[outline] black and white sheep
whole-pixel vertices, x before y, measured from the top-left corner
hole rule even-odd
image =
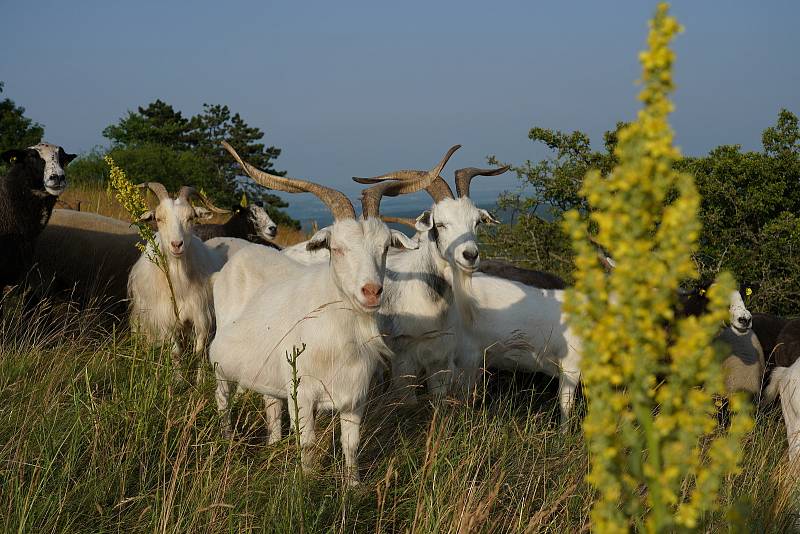
[[[273,242],[279,229],[262,205],[252,204],[246,207],[236,205],[231,208],[232,215],[226,223],[216,224],[199,224],[194,227],[194,233],[203,241],[219,237],[233,237],[247,240],[251,242],[278,249],[282,248]]]
[[[67,183],[64,168],[77,156],[65,152],[60,146],[44,143],[40,143],[29,148],[8,150],[0,154],[0,159],[10,165],[7,175],[0,180],[0,259],[0,292],[7,286],[17,283],[30,266],[36,240],[48,221],[58,196],[65,190]]]
[[[759,397],[765,367],[764,352],[757,336],[752,329],[752,315],[747,309],[742,296],[744,290],[741,288],[731,292],[730,296],[728,324],[721,329],[716,339],[726,345],[729,352],[722,365],[726,377],[725,384],[728,392],[745,391]],[[692,291],[679,291],[679,307],[676,314],[684,316],[695,316],[706,313],[708,304],[707,290],[710,284],[707,283]]]

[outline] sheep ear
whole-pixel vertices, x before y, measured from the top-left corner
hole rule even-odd
[[[306,250],[310,251],[314,251],[322,249],[330,249],[330,230],[327,228],[323,228],[315,233],[308,242],[306,246]]]
[[[397,230],[390,230],[391,234],[391,246],[395,248],[401,249],[414,250],[419,248],[419,244],[401,232]]]
[[[23,159],[27,154],[25,149],[10,149],[0,154],[0,159],[5,162],[9,163],[17,159]]]
[[[430,211],[425,211],[416,218],[415,227],[417,231],[422,233],[429,231],[433,227],[433,223],[432,216]]]
[[[195,206],[194,208],[195,216],[200,219],[209,219],[213,217],[213,213],[208,209],[204,207],[200,206]]]
[[[149,210],[145,212],[139,217],[139,221],[144,222],[152,221],[154,218],[154,212],[151,210]]]
[[[500,221],[494,218],[488,211],[484,209],[480,209],[481,218],[480,219],[482,223],[489,224],[500,224]]]

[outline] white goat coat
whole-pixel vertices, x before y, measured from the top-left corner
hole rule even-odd
[[[580,379],[580,370],[582,343],[567,325],[567,315],[563,312],[564,291],[541,289],[505,279],[477,273],[472,276],[471,285],[467,282],[467,290],[473,301],[470,307],[473,317],[472,321],[463,321],[464,332],[459,337],[457,356],[459,366],[468,368],[483,367],[484,352],[486,367],[533,372],[542,372],[559,379],[559,392],[562,423],[566,421],[574,401],[575,391]]]
[[[225,261],[225,255],[208,246],[195,236],[191,235],[192,242],[182,258],[176,258],[166,253],[167,261],[179,315],[176,328],[186,334],[193,332],[196,337],[195,352],[199,352],[205,344],[213,328],[214,320],[211,286],[211,275],[220,270]],[[143,253],[132,268],[128,280],[128,293],[131,305],[131,323],[135,329],[143,333],[152,341],[167,341],[175,339],[176,323],[167,280],[162,271]],[[152,251],[148,244],[148,253]]]
[[[344,303],[330,275],[327,265],[313,266],[298,269],[299,265],[279,252],[265,247],[247,247],[234,256],[214,281],[214,293],[219,331],[211,346],[210,360],[216,367],[218,378],[239,383],[242,387],[264,394],[285,399],[289,396],[292,371],[285,355],[305,343],[307,347],[296,363],[303,397],[320,408],[349,412],[365,400],[370,379],[378,362],[379,354],[388,350],[380,337],[374,315],[360,313]],[[287,275],[295,276],[293,284],[273,283],[271,279],[285,280]],[[255,339],[265,339],[266,345],[253,345]]]
[[[281,251],[284,255],[304,265],[309,265],[328,262],[330,258],[330,252],[326,249],[321,249],[310,251],[306,249],[308,241],[304,241],[285,248]]]
[[[439,256],[435,243],[415,235],[419,248],[414,250],[391,250],[388,255],[383,297],[379,313],[379,328],[392,352],[392,375],[395,386],[407,395],[409,402],[414,397],[411,383],[421,367],[427,371],[430,391],[437,394],[445,394],[453,373],[452,348],[456,341],[456,319],[450,313],[453,298],[447,261]],[[326,249],[311,251],[305,250],[306,243],[300,243],[282,250],[283,254],[305,265],[325,263],[329,261],[330,255]]]

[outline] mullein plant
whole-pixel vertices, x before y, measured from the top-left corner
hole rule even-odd
[[[155,233],[148,223],[140,218],[149,209],[145,201],[140,193],[140,189],[128,179],[125,172],[116,164],[111,156],[106,155],[104,159],[110,168],[109,183],[109,188],[114,191],[115,197],[118,202],[129,214],[131,218],[131,224],[136,227],[139,234],[143,241],[135,245],[154,264],[163,272],[168,284],[173,311],[177,322],[179,318],[179,312],[176,301],[173,285],[170,276],[166,256],[160,247],[155,237]]]
[[[589,408],[583,425],[591,459],[588,482],[598,491],[591,514],[593,530],[602,532],[695,530],[702,514],[722,506],[718,494],[723,477],[739,472],[742,438],[753,426],[749,405],[738,393],[729,400],[733,415],[727,433],[717,427],[716,403],[725,392],[720,350],[712,342],[727,314],[727,296],[735,283],[729,273],[722,273],[708,292],[710,302],[707,315],[676,320],[673,312],[680,281],[699,276],[692,258],[701,228],[697,217],[700,198],[692,176],[675,171],[672,164],[680,158],[667,118],[673,107],[668,95],[673,91],[672,66],[675,57],[668,43],[682,28],[668,13],[668,4],[660,4],[649,26],[648,49],[640,54],[643,88],[639,97],[644,104],[635,121],[620,130],[616,155],[620,162],[606,179],[597,171],[588,172],[581,191],[592,208],[587,221],[577,211],[568,212],[565,223],[577,254],[574,290],[569,291],[565,305],[571,324],[583,340],[583,386]],[[598,264],[595,247],[585,238],[589,229],[616,260],[616,268],[609,274]]]

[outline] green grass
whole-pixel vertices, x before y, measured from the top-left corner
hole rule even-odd
[[[424,400],[414,407],[394,407],[379,392],[374,395],[363,430],[360,460],[363,485],[350,491],[342,485],[343,466],[335,417],[322,415],[317,422],[321,463],[314,473],[300,477],[293,438],[268,447],[260,399],[248,394],[234,405],[237,433],[233,442],[221,438],[210,369],[199,386],[174,389],[168,352],[141,343],[120,327],[90,311],[80,311],[67,305],[45,306],[25,318],[7,296],[0,339],[0,530],[13,532],[588,532],[592,491],[583,480],[589,464],[578,423],[567,436],[557,432],[554,392],[543,379],[493,377],[484,398],[473,407],[446,401],[435,406]],[[723,503],[735,502],[752,532],[787,532],[791,524],[791,501],[782,481],[792,480],[784,464],[785,432],[778,409],[760,415],[755,432],[747,439],[744,472],[726,483]],[[726,517],[715,513],[706,517],[704,531],[728,531]]]

